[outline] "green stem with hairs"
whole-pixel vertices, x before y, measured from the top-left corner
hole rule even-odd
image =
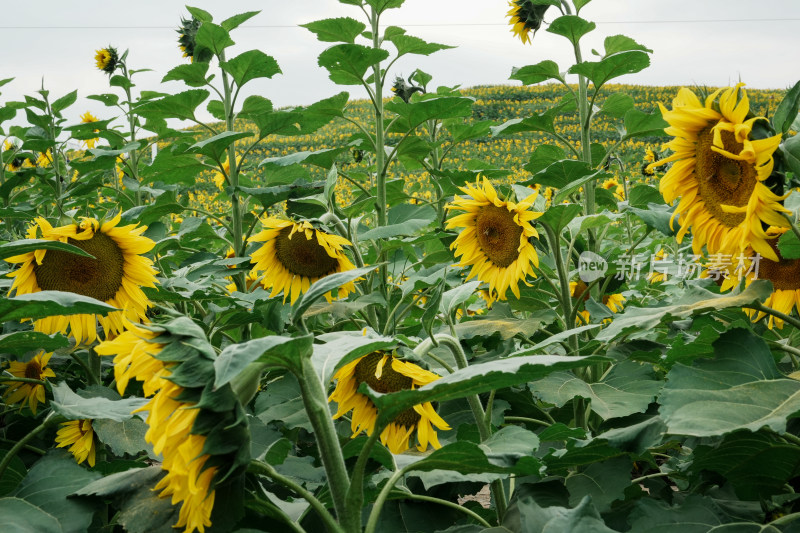
[[[769,307],[759,302],[744,306],[744,308],[751,309],[770,315],[792,325],[796,328],[800,329],[800,320]]]
[[[45,418],[41,424],[32,430],[15,444],[6,454],[0,462],[0,479],[12,460],[21,449],[27,445],[27,443],[50,426],[64,418],[56,415],[51,411]]]

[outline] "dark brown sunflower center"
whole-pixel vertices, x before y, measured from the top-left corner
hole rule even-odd
[[[519,246],[523,228],[514,221],[514,214],[504,207],[498,207],[494,205],[489,205],[480,208],[475,219],[477,239],[481,249],[492,263],[500,267],[507,267],[519,257]]]
[[[30,379],[40,379],[42,371],[41,367],[36,360],[32,360],[27,363],[25,368],[24,377]]]
[[[34,272],[37,283],[42,290],[55,290],[80,294],[103,301],[107,301],[114,297],[122,285],[125,261],[122,251],[112,238],[103,233],[97,232],[91,239],[85,240],[68,239],[69,243],[93,255],[96,259],[88,258],[65,252],[54,250],[47,251],[41,265],[34,264]]]
[[[339,265],[337,259],[330,257],[325,249],[316,239],[316,235],[311,239],[307,239],[304,231],[297,231],[289,238],[292,230],[291,226],[281,230],[276,240],[276,255],[279,262],[292,274],[313,278],[323,277],[335,271]]]
[[[377,366],[384,356],[383,352],[375,352],[363,357],[355,367],[354,376],[357,383],[356,388],[363,382],[367,383],[371,388],[380,393],[388,393],[412,389],[413,379],[394,370],[391,366],[392,357],[389,355],[383,366],[381,378],[377,378],[375,374]],[[415,426],[420,419],[420,415],[412,408],[406,410],[396,417],[393,422],[408,428]]]
[[[740,207],[747,204],[755,188],[757,181],[757,174],[754,166],[746,161],[738,161],[727,157],[712,150],[713,132],[710,127],[699,132],[696,153],[696,173],[698,184],[698,193],[703,200],[707,209],[717,220],[730,227],[738,226],[745,218],[745,214],[726,213],[721,206],[728,205]],[[733,132],[721,131],[721,137],[724,149],[732,153],[739,153],[743,145],[736,141]]]
[[[792,259],[794,260],[783,259],[778,251],[777,244],[778,238],[768,242],[778,256],[780,262],[775,262],[761,256],[758,266],[758,278],[771,281],[775,290],[796,290],[800,289],[800,259]]]

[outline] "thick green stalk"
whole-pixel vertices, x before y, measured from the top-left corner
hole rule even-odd
[[[62,419],[62,417],[56,415],[51,411],[45,418],[43,422],[18,441],[6,454],[0,462],[0,478],[2,478],[3,474],[13,459],[20,450],[27,445],[28,442],[51,425],[60,419]]]
[[[309,359],[305,357],[302,362],[302,370],[298,377],[305,409],[312,425],[330,489],[331,495],[338,520],[344,530],[349,533],[361,532],[361,525],[360,508],[355,512],[348,513],[346,501],[350,488],[350,483],[338,437],[333,422],[324,388]]]
[[[131,178],[137,183],[137,187],[135,199],[137,206],[142,205],[142,194],[138,187],[139,183],[138,168],[138,152],[136,148],[129,152],[129,167],[131,171]],[[132,94],[129,86],[125,84],[124,89],[127,99],[128,110],[127,114],[129,126],[130,138],[130,144],[136,141],[135,116],[133,110]],[[131,81],[126,64],[122,65],[123,76],[130,82]]]

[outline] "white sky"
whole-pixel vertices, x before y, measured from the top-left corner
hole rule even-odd
[[[800,0],[592,0],[580,14],[598,25],[584,40],[584,59],[591,59],[590,48],[601,49],[605,36],[623,33],[654,50],[651,67],[638,74],[618,78],[619,82],[646,85],[728,85],[741,80],[754,88],[787,88],[800,79],[797,51],[800,47]],[[152,68],[154,72],[137,75],[137,88],[175,93],[185,88],[181,82],[159,83],[169,69],[185,61],[177,47],[175,29],[186,12],[182,1],[152,0],[89,2],[34,0],[26,2],[2,2],[0,13],[0,79],[14,76],[15,80],[0,88],[0,103],[32,94],[44,84],[54,98],[78,88],[79,100],[66,114],[73,122],[86,109],[105,119],[111,112],[97,102],[84,99],[89,94],[120,91],[108,88],[106,75],[95,69],[94,50],[111,44],[121,52],[129,48],[128,68]],[[519,84],[507,79],[513,67],[554,59],[564,71],[571,63],[571,49],[565,39],[540,30],[531,46],[520,43],[509,33],[507,0],[407,0],[402,8],[388,11],[381,25],[401,25],[411,34],[429,41],[458,46],[429,56],[408,56],[396,64],[392,74],[409,74],[417,67],[435,76],[431,86],[444,85]],[[365,96],[357,87],[336,86],[327,79],[327,72],[316,64],[317,54],[334,43],[319,43],[311,32],[296,25],[323,18],[349,16],[364,21],[360,9],[330,0],[239,0],[231,1],[195,0],[191,4],[209,11],[217,22],[239,12],[261,9],[261,13],[232,33],[236,44],[229,56],[255,47],[275,57],[284,72],[273,79],[252,82],[246,94],[262,94],[277,106],[305,105],[347,89],[353,98]],[[545,20],[552,20],[558,12],[552,7]]]

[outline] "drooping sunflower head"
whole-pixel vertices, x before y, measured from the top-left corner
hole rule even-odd
[[[517,203],[501,199],[489,181],[484,178],[483,182],[478,181],[475,185],[470,184],[460,189],[468,196],[463,198],[456,195],[453,202],[446,207],[464,212],[448,219],[446,229],[463,228],[450,248],[455,248],[455,255],[459,259],[459,265],[472,267],[467,279],[476,278],[489,284],[489,291],[496,294],[498,300],[505,300],[508,288],[519,298],[518,282],[525,281],[528,275],[535,277],[534,266],[538,267],[538,256],[530,239],[539,235],[530,223],[543,213],[532,211],[532,206],[538,194],[536,190],[523,200]]]
[[[682,88],[675,99],[671,111],[660,105],[663,117],[670,125],[664,132],[675,137],[666,145],[674,152],[668,157],[647,166],[649,170],[669,162],[674,163],[661,180],[660,189],[666,201],[670,203],[680,198],[674,216],[681,216],[681,229],[677,236],[679,243],[691,227],[693,235],[693,252],[699,256],[706,245],[709,255],[721,252],[736,254],[751,246],[758,253],[773,260],[778,260],[769,243],[765,228],[771,225],[783,227],[787,225],[782,213],[788,211],[780,204],[783,199],[764,184],[773,171],[775,153],[782,136],[761,137],[766,120],[761,117],[749,117],[749,101],[741,83],[735,87],[717,90],[702,102],[690,89]]]
[[[387,393],[414,389],[437,380],[439,376],[412,363],[401,361],[388,352],[378,351],[357,359],[339,369],[334,376],[338,384],[328,400],[337,402],[338,409],[333,419],[339,418],[351,411],[351,428],[354,438],[363,431],[370,435],[374,431],[377,418],[377,409],[368,396],[358,392],[360,385],[366,383],[374,390],[381,393]],[[441,430],[450,430],[449,425],[438,415],[430,402],[426,402],[408,409],[396,417],[381,433],[380,438],[382,443],[388,447],[392,453],[398,454],[408,450],[411,436],[416,431],[419,451],[425,451],[429,444],[435,448],[441,448],[434,426]]]
[[[616,199],[620,201],[624,201],[625,197],[624,186],[620,183],[618,179],[614,178],[609,178],[602,183],[602,188],[608,190],[613,194]]]
[[[153,248],[155,242],[141,235],[147,228],[134,225],[118,226],[121,218],[118,214],[114,219],[102,223],[93,218],[84,218],[81,222],[54,228],[43,218],[37,218],[27,237],[70,243],[94,257],[87,257],[58,250],[38,250],[6,259],[13,263],[21,263],[20,267],[8,275],[14,278],[11,288],[18,295],[50,290],[76,293],[94,298],[120,309],[105,316],[87,314],[50,317],[34,321],[34,329],[50,334],[58,332],[72,334],[79,345],[83,340],[94,342],[98,321],[106,333],[120,334],[125,329],[123,318],[133,322],[146,321],[145,312],[150,303],[142,290],[142,286],[155,287],[156,279],[151,260],[141,255]]]
[[[215,184],[219,190],[223,190],[226,184],[230,183],[231,165],[229,159],[226,157],[221,166],[220,171],[216,172],[214,176],[214,180]],[[241,156],[237,155],[235,159],[235,166],[238,168],[241,162]]]
[[[57,432],[55,440],[58,448],[70,446],[68,450],[75,458],[78,464],[88,461],[88,463],[91,467],[95,467],[96,453],[96,446],[92,424],[92,420],[88,419],[74,420],[62,423],[60,428]]]
[[[110,46],[97,50],[95,55],[96,65],[98,69],[110,75],[116,70],[120,63],[118,53],[116,49]]]
[[[523,43],[530,43],[533,35],[540,28],[547,10],[550,4],[541,4],[533,0],[512,0],[508,3],[511,8],[507,14],[510,18],[511,30]]]
[[[20,403],[20,410],[27,404],[35,416],[39,403],[45,403],[45,389],[42,384],[29,382],[15,381],[4,382],[7,388],[3,395],[3,401],[9,405]],[[12,376],[43,381],[50,377],[55,377],[54,370],[46,367],[53,353],[41,352],[27,362],[11,361],[7,370]]]
[[[98,118],[91,114],[92,113],[88,111],[80,116],[81,123],[86,124],[98,121]],[[95,138],[91,139],[84,140],[88,149],[94,148],[99,138]],[[96,132],[100,131],[95,129],[94,131]]]
[[[415,92],[424,92],[423,88],[406,82],[404,79],[398,76],[395,81],[391,89],[394,94],[400,97],[403,101],[407,103]]]
[[[308,221],[296,222],[269,217],[262,222],[264,230],[250,238],[250,242],[263,242],[262,246],[251,255],[251,262],[255,264],[252,271],[263,276],[262,283],[265,289],[271,289],[271,298],[283,292],[285,302],[288,297],[291,304],[317,280],[333,273],[346,271],[355,268],[344,252],[344,246],[352,244],[346,239],[316,228]],[[356,289],[352,281],[340,287],[337,297],[344,298]]]
[[[200,61],[205,63],[211,59],[211,51],[206,49],[198,50],[196,40],[196,36],[202,22],[192,16],[190,19],[182,18],[181,23],[177,30],[179,36],[178,41],[180,50],[183,52],[183,57],[189,58],[190,62]]]

